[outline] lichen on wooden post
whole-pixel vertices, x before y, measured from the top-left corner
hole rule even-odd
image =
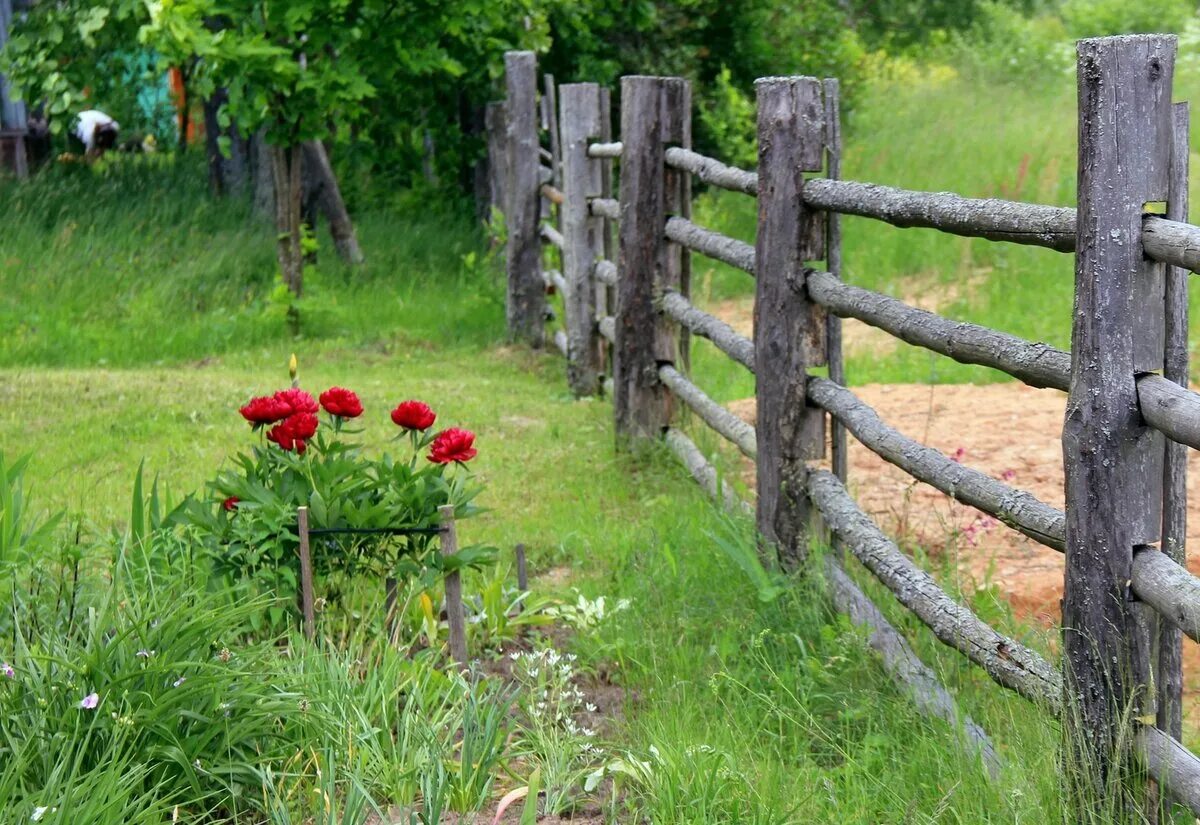
[[[541,242],[539,233],[540,197],[536,62],[534,52],[505,53],[506,86],[507,96],[504,109],[506,134],[505,149],[506,174],[504,187],[507,240],[506,256],[508,333],[510,338],[540,348],[545,342],[545,287],[541,272]]]
[[[663,318],[656,308],[656,298],[667,288],[678,288],[680,272],[678,250],[664,238],[664,229],[669,210],[678,200],[667,193],[668,175],[663,154],[668,145],[682,145],[690,139],[690,84],[681,78],[631,76],[622,78],[621,125],[620,211],[618,281],[615,322],[614,406],[617,437],[621,443],[660,438],[670,421],[670,394],[658,378],[658,364],[677,360],[677,345],[672,322]]]
[[[1067,800],[1079,822],[1088,818],[1101,803],[1117,822],[1135,819],[1138,793],[1120,783],[1136,773],[1130,769],[1131,717],[1153,712],[1146,628],[1130,590],[1134,548],[1160,540],[1164,437],[1146,426],[1139,412],[1135,376],[1164,366],[1164,266],[1145,257],[1141,239],[1144,206],[1168,199],[1172,135],[1171,93],[1176,38],[1148,35],[1082,40],[1078,45],[1079,138],[1075,286],[1071,384],[1063,432],[1066,514],[1066,573],[1063,612]]]
[[[757,416],[757,524],[759,532],[789,567],[800,564],[807,556],[811,510],[806,494],[806,460],[824,457],[824,412],[807,404],[805,391],[806,369],[824,364],[826,330],[823,310],[808,299],[802,285],[805,261],[823,257],[824,217],[806,207],[801,198],[804,171],[821,171],[825,158],[825,114],[821,81],[814,78],[788,77],[756,80],[758,108],[758,225],[756,241],[756,290],[754,328]]]

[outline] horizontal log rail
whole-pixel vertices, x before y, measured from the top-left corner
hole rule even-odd
[[[545,274],[548,284],[556,289],[565,296],[567,292],[567,283],[562,273],[556,270],[548,270]]]
[[[617,287],[617,267],[613,262],[603,259],[596,261],[594,272],[596,279],[608,286],[613,287]]]
[[[1145,252],[1150,258],[1196,272],[1200,271],[1200,227],[1155,216],[1148,216],[1144,219],[1142,241]]]
[[[549,150],[544,147],[539,146],[538,151],[539,157],[547,162],[551,162],[553,159],[553,155],[550,150]]]
[[[752,459],[757,455],[756,434],[754,428],[723,406],[714,401],[696,385],[671,366],[665,364],[659,367],[659,378],[670,390],[716,432],[734,444],[743,454]]]
[[[867,644],[877,652],[886,671],[899,682],[905,692],[921,712],[943,720],[955,728],[960,727],[968,748],[980,757],[991,779],[999,778],[1001,763],[995,748],[985,730],[960,709],[934,673],[915,653],[904,635],[896,630],[870,598],[861,590],[834,555],[828,553],[823,559],[829,595],[835,609],[848,616],[854,625],[868,629]],[[673,428],[664,435],[666,443],[696,481],[713,501],[752,516],[752,506],[739,498],[736,506],[729,499],[728,486],[718,485],[719,475],[691,440]]]
[[[665,161],[668,166],[692,173],[703,182],[717,187],[752,195],[757,195],[758,187],[758,177],[756,173],[741,169],[681,147],[667,148],[665,155]]]
[[[553,179],[553,172],[551,168],[544,166],[539,166],[538,173],[538,179],[539,185],[550,183]]]
[[[692,440],[680,430],[669,426],[664,433],[664,441],[668,447],[684,465],[697,483],[716,501],[724,506],[730,512],[753,516],[753,507],[736,493],[731,486],[726,483]]]
[[[954,601],[927,572],[920,568],[889,539],[858,506],[839,480],[828,471],[814,470],[809,473],[807,484],[808,493],[832,533],[895,595],[899,602],[930,628],[938,639],[984,669],[997,683],[1056,713],[1062,705],[1062,675],[1039,654],[990,627],[968,608]]]
[[[615,344],[615,318],[612,316],[606,316],[598,321],[597,326],[598,330],[603,337],[611,343]]]
[[[1075,244],[1075,209],[992,199],[965,198],[955,194],[915,191],[861,182],[815,178],[805,181],[802,198],[812,208],[877,219],[898,227],[924,227],[937,229],[948,233],[1045,247],[1066,252],[1073,251]]]
[[[755,259],[756,255],[754,246],[701,226],[681,217],[671,217],[666,221],[665,234],[667,238],[688,248],[747,272],[753,276],[756,270]]]
[[[1157,374],[1145,374],[1137,378],[1137,388],[1140,410],[1147,424],[1157,429],[1176,442],[1200,449],[1200,394],[1185,388]]]
[[[723,352],[752,372],[755,372],[755,359],[753,342],[735,332],[731,327],[715,317],[696,308],[678,292],[666,291],[661,300],[661,308],[665,314],[688,329],[693,333],[709,340]]]
[[[595,216],[608,218],[612,220],[619,220],[619,215],[620,209],[618,200],[609,198],[594,198],[589,201],[589,207],[591,214]]]
[[[1048,387],[1065,391],[1069,389],[1070,353],[1039,343],[1032,343],[1011,335],[973,324],[953,321],[936,314],[910,306],[894,298],[844,283],[827,272],[809,270],[805,276],[809,298],[840,317],[854,318],[884,331],[908,343],[940,353],[962,363],[987,366],[1004,372],[1033,387]]]
[[[543,239],[561,250],[565,248],[565,242],[561,233],[551,225],[547,224],[543,224],[540,229],[540,234]]]
[[[547,183],[541,185],[540,192],[542,196],[555,205],[563,205],[565,201],[565,194],[551,184]]]
[[[593,143],[589,145],[587,151],[588,157],[595,158],[618,158],[622,155],[623,145],[621,141],[615,142],[603,142]]]
[[[1189,808],[1195,816],[1200,817],[1200,759],[1177,740],[1155,727],[1135,722],[1136,726],[1133,743],[1135,752],[1151,777],[1166,789],[1175,800]]]
[[[1200,579],[1193,575],[1184,567],[1156,548],[1152,547],[1142,547],[1134,554],[1131,581],[1132,591],[1141,601],[1150,606],[1194,640],[1200,641]]]
[[[921,444],[883,423],[875,411],[848,389],[828,379],[813,376],[806,383],[807,396],[811,403],[824,409],[844,425],[867,448],[920,481],[927,483],[958,501],[983,511],[1038,542],[1061,552],[1065,546],[1065,525],[1063,512],[1041,501],[1031,494],[1014,488],[945,456],[939,451]]]
[[[553,341],[556,347],[564,357],[569,357],[569,347],[567,334],[563,330],[559,329],[554,332]]]

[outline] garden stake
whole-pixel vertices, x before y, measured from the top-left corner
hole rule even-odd
[[[528,581],[526,563],[525,547],[523,543],[517,543],[514,549],[516,559],[517,567],[518,589],[520,594],[516,606],[516,611],[518,615],[524,611],[524,596],[528,589]]]
[[[299,551],[301,570],[303,625],[304,636],[311,641],[314,637],[315,627],[313,585],[313,576],[310,549],[308,518],[308,508],[303,506],[298,508],[299,542]]]
[[[448,573],[445,580],[446,606],[449,630],[451,656],[464,670],[468,664],[468,658],[460,573],[456,570]],[[454,518],[454,506],[444,505],[438,508],[443,528],[441,547],[442,554],[447,557],[455,555],[457,551],[457,539]]]

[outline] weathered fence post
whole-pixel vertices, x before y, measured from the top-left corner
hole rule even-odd
[[[760,534],[775,547],[783,561],[793,567],[807,557],[810,511],[805,491],[806,460],[824,456],[824,414],[818,409],[807,406],[805,393],[806,369],[825,363],[825,320],[819,307],[807,299],[803,284],[805,261],[823,257],[824,217],[805,207],[800,195],[805,171],[821,171],[824,162],[825,116],[821,80],[804,77],[763,78],[756,82],[758,114],[758,225],[756,243],[756,293],[754,317],[757,417],[757,523]]]
[[[615,314],[615,289],[594,277],[596,292],[596,319],[598,324],[601,319]],[[618,258],[613,229],[614,220],[604,218],[601,225],[601,253],[604,259],[615,264]],[[600,141],[605,143],[612,141],[612,122],[611,91],[605,86],[601,91],[601,126]],[[601,198],[611,199],[613,195],[614,161],[610,158],[601,158]],[[608,371],[611,375],[611,359],[612,349],[608,341],[602,335],[600,340],[602,373]]]
[[[1063,613],[1067,800],[1079,822],[1102,809],[1116,822],[1135,819],[1136,795],[1117,783],[1130,769],[1130,720],[1151,711],[1155,696],[1150,687],[1148,639],[1130,588],[1133,554],[1142,546],[1159,541],[1162,524],[1164,438],[1142,422],[1134,381],[1135,374],[1162,369],[1164,350],[1164,266],[1145,257],[1141,240],[1144,205],[1168,200],[1172,145],[1171,94],[1176,38],[1148,35],[1089,39],[1078,43],[1079,141],[1075,295],[1070,393],[1063,431],[1066,513],[1066,574]]]
[[[496,208],[503,212],[506,207],[505,194],[505,181],[507,174],[506,151],[506,131],[504,111],[504,104],[501,100],[488,103],[485,109],[485,129],[487,137],[487,149],[489,180],[489,220],[491,216],[491,209]]]
[[[827,77],[823,82],[825,111],[826,163],[826,176],[835,180],[840,177],[841,143],[839,93],[839,80]],[[833,313],[826,313],[826,344],[829,379],[844,386],[846,382],[842,346],[842,319]],[[826,270],[837,278],[841,279],[842,261],[840,215],[835,212],[828,212],[825,218],[826,228],[825,254]],[[845,484],[848,474],[848,449],[846,426],[835,419],[831,419],[831,469],[835,476]]]
[[[562,186],[565,198],[561,211],[564,242],[564,276],[568,289],[565,297],[565,316],[568,338],[568,383],[577,397],[598,393],[603,366],[596,317],[595,263],[602,255],[603,218],[591,215],[588,200],[602,195],[603,160],[589,158],[587,152],[589,142],[601,134],[601,88],[592,82],[561,86],[561,116]]]
[[[664,158],[667,145],[687,145],[690,141],[690,86],[686,79],[629,75],[622,78],[620,204],[618,282],[615,327],[614,401],[617,436],[620,440],[657,439],[670,421],[670,394],[658,379],[658,364],[677,360],[677,341],[667,321],[657,312],[656,299],[663,289],[678,288],[680,269],[678,249],[665,240],[664,231],[669,209],[675,206],[678,198],[667,194],[668,175]]]
[[[506,261],[507,275],[507,315],[509,338],[538,347],[543,346],[546,307],[545,288],[541,272],[541,242],[539,234],[540,199],[536,64],[534,52],[505,53],[506,85],[507,96],[504,109],[506,130],[505,165],[505,210],[507,237]]]
[[[1157,618],[1157,660],[1155,670],[1157,693],[1157,727],[1176,740],[1182,740],[1182,631],[1168,618],[1159,614]],[[1168,440],[1164,459],[1162,536],[1160,549],[1186,569],[1187,491],[1187,462],[1189,446]],[[1163,376],[1185,388],[1189,386],[1188,315],[1188,280],[1191,272],[1180,267],[1168,266],[1166,270],[1165,295],[1165,342]],[[1178,103],[1173,106],[1173,128],[1170,177],[1166,218],[1186,223],[1188,216],[1189,142],[1190,116],[1188,103]]]

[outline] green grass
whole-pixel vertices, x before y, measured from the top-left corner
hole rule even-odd
[[[622,779],[617,821],[694,822],[922,822],[1049,821],[1058,816],[1055,727],[935,642],[876,588],[872,593],[999,747],[1006,766],[999,783],[988,783],[947,725],[920,717],[877,666],[860,633],[831,613],[814,583],[801,583],[775,600],[764,600],[732,556],[750,553],[748,525],[719,516],[667,456],[632,459],[614,450],[609,402],[571,400],[558,358],[503,346],[503,292],[471,222],[448,209],[400,210],[377,204],[358,212],[359,230],[370,261],[363,270],[346,270],[325,252],[301,311],[301,335],[290,333],[274,291],[270,230],[236,203],[209,201],[199,167],[130,165],[95,174],[75,167],[0,195],[7,230],[0,247],[0,452],[33,455],[28,474],[38,510],[68,509],[85,536],[100,536],[127,517],[129,483],[140,461],[178,494],[197,488],[252,437],[235,410],[249,397],[284,385],[288,355],[297,353],[304,387],[350,386],[362,395],[378,449],[385,410],[403,398],[424,398],[437,406],[442,422],[476,429],[486,514],[461,526],[463,541],[528,545],[539,590],[562,589],[563,576],[590,596],[630,599],[631,608],[571,642],[586,668],[626,696],[608,732],[610,754],[653,767],[640,777]],[[1073,100],[1069,77],[1053,90],[1029,90],[1012,110],[1005,95],[960,84],[882,92],[863,101],[850,122],[845,176],[911,187],[1069,204],[1073,185]],[[1070,257],[847,219],[846,257],[849,280],[884,291],[935,290],[972,278],[943,311],[1062,346],[1069,333]],[[852,382],[994,380],[994,375],[902,347],[885,357],[860,353],[848,363]],[[706,195],[696,208],[697,219],[748,239],[755,229],[750,200]],[[701,382],[722,400],[753,394],[744,374],[697,343],[695,364]],[[750,279],[696,258],[696,290],[714,299],[747,295]],[[1041,648],[1047,640],[1013,620],[991,590],[963,594],[987,618]],[[716,439],[697,434],[707,451]]]

